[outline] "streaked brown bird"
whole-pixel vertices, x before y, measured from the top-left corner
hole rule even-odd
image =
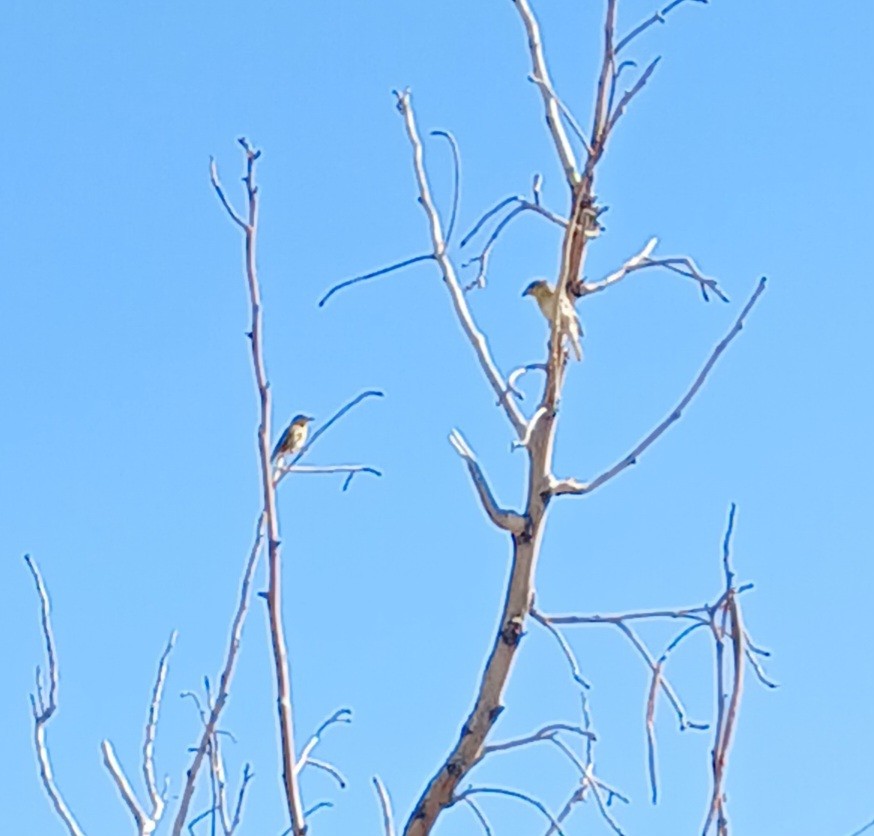
[[[287,456],[291,456],[300,451],[306,442],[308,435],[308,425],[314,420],[310,415],[298,414],[291,421],[280,437],[271,456],[271,462],[275,464],[279,460]]]
[[[578,361],[582,359],[581,337],[583,333],[579,318],[570,300],[565,294],[559,299],[559,317],[558,322],[559,332],[571,346],[575,356]],[[548,322],[552,321],[555,302],[555,290],[544,280],[540,279],[531,282],[523,291],[522,296],[533,296],[537,302],[539,309]]]

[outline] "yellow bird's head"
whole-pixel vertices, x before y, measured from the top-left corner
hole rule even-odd
[[[304,428],[315,419],[313,417],[302,414],[299,414],[294,417],[290,423],[290,426]]]
[[[542,279],[531,281],[522,294],[523,297],[528,296],[532,296],[539,301],[544,301],[552,298],[553,292],[548,283]]]

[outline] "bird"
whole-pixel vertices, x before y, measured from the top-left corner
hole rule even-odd
[[[306,442],[308,434],[308,424],[314,420],[310,415],[298,414],[291,421],[280,437],[271,456],[271,463],[275,463],[286,456],[293,455],[301,450]]]
[[[565,294],[559,299],[559,317],[558,321],[559,333],[565,336],[572,347],[575,357],[579,362],[582,358],[581,337],[583,333],[580,321],[571,301]],[[541,279],[530,282],[523,292],[522,296],[533,296],[537,302],[539,309],[547,321],[551,322],[554,313],[555,297],[555,291],[545,280]]]

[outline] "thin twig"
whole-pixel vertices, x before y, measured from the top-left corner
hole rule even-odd
[[[524,394],[517,388],[516,383],[522,376],[530,371],[538,370],[546,372],[547,368],[546,364],[542,363],[530,363],[517,368],[512,371],[508,377],[508,387],[520,400],[524,400]]]
[[[660,672],[660,666],[652,656],[646,646],[631,627],[622,621],[615,623],[621,632],[623,632],[647,664],[653,676],[657,675],[658,685],[664,693],[676,713],[681,731],[690,728],[697,730],[706,730],[710,726],[706,724],[689,720],[684,707],[678,695],[670,683]]]
[[[249,606],[251,585],[259,554],[263,532],[264,517],[263,512],[256,526],[255,538],[245,565],[240,585],[239,597],[232,624],[223,668],[219,678],[219,687],[208,718],[205,721],[199,742],[194,752],[194,757],[187,771],[179,806],[172,828],[172,836],[180,836],[185,823],[194,794],[198,773],[216,730],[220,716],[229,696],[229,691],[240,647],[242,629]]]
[[[861,836],[865,833],[874,828],[874,819],[873,819],[859,829],[853,832],[850,836]]]
[[[157,724],[166,678],[169,656],[172,651],[177,635],[173,630],[159,661],[158,671],[152,693],[144,735],[142,769],[146,788],[151,804],[151,818],[156,822],[160,821],[164,810],[165,800],[158,788],[155,775],[154,756],[154,746]]]
[[[543,100],[546,122],[569,186],[574,187],[579,180],[576,160],[566,132],[562,124],[560,109],[557,98],[553,92],[553,88],[545,57],[539,24],[527,0],[513,0],[522,20],[528,39],[528,45],[532,68],[531,76],[541,81],[538,85]]]
[[[322,736],[327,729],[336,724],[350,724],[352,721],[352,713],[350,709],[346,708],[340,708],[324,721],[320,725],[303,748],[298,759],[298,768],[300,769],[305,763],[320,741]]]
[[[453,164],[453,197],[450,218],[447,228],[446,235],[446,241],[448,245],[451,241],[456,221],[460,198],[460,153],[457,141],[453,135],[449,132],[444,130],[434,130],[430,132],[432,136],[440,136],[446,139],[450,146],[452,152]]]
[[[296,465],[313,446],[316,441],[332,426],[357,405],[369,398],[380,398],[384,397],[384,392],[377,390],[367,390],[356,396],[338,410],[323,424],[312,432],[308,437],[306,442],[300,450],[291,460],[290,465]]]
[[[420,262],[434,260],[434,255],[429,253],[413,257],[375,271],[354,277],[344,281],[332,287],[318,302],[318,307],[323,307],[334,294],[348,287],[395,271]]]
[[[665,23],[666,16],[675,8],[683,4],[687,0],[674,0],[659,11],[654,12],[652,16],[641,23],[619,41],[615,49],[615,53],[617,54],[632,41],[655,23]],[[709,0],[693,0],[696,2],[707,4]]]
[[[629,90],[625,92],[612,112],[609,117],[606,130],[608,134],[611,132],[635,96],[644,88],[662,58],[658,56],[646,67],[637,81]]]
[[[485,836],[493,836],[493,832],[483,812],[474,800],[469,797],[465,797],[462,801],[470,808],[481,825]]]
[[[543,803],[532,797],[516,790],[494,787],[470,787],[453,797],[453,804],[463,801],[472,795],[477,794],[492,794],[505,796],[523,801],[534,807],[542,813],[561,836],[564,836],[564,832],[561,828],[559,824]]]
[[[384,836],[395,836],[395,827],[390,799],[386,789],[379,776],[374,776],[372,780],[381,808],[383,819]]]
[[[575,734],[584,737],[595,738],[594,733],[584,729],[577,725],[562,723],[552,723],[527,736],[484,746],[481,753],[483,757],[496,752],[509,750],[537,742],[548,741],[553,741],[557,734],[562,731]]]
[[[84,836],[83,832],[60,792],[54,776],[46,738],[46,726],[57,709],[57,698],[59,675],[54,636],[51,623],[49,596],[36,562],[27,554],[23,557],[32,576],[40,604],[41,629],[46,650],[48,689],[44,692],[40,667],[36,667],[36,693],[31,694],[31,704],[34,721],[34,744],[38,762],[41,782],[50,800],[55,811],[71,836]]]
[[[710,804],[702,831],[703,836],[709,832],[715,818],[718,836],[723,836],[728,833],[728,823],[723,790],[729,754],[744,686],[745,635],[737,592],[734,585],[735,574],[732,568],[730,547],[737,507],[732,503],[723,544],[723,569],[725,577],[725,591],[721,608],[723,623],[718,629],[715,622],[717,614],[715,608],[712,617],[712,629],[716,644],[717,678],[717,723],[712,754],[713,787]],[[727,629],[731,638],[732,680],[731,695],[726,703],[724,689],[724,656],[723,645]]]
[[[527,211],[536,213],[554,224],[563,228],[567,226],[567,220],[539,204],[538,194],[535,190],[535,201],[528,200],[520,195],[512,196],[501,201],[494,207],[483,215],[474,227],[462,241],[461,246],[464,247],[479,231],[487,220],[507,206],[512,204],[516,204],[495,226],[479,253],[461,264],[465,268],[475,263],[479,264],[477,276],[467,285],[463,288],[466,292],[476,287],[485,287],[485,277],[491,252],[501,234],[507,227],[513,219]]]
[[[548,94],[552,97],[574,134],[579,140],[583,146],[587,154],[591,155],[592,151],[589,141],[571,110],[565,104],[552,87],[548,81],[531,74],[527,79],[539,87],[545,87]]]

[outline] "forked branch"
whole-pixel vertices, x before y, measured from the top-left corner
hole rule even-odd
[[[46,738],[46,726],[56,711],[59,675],[55,642],[51,622],[49,597],[37,564],[28,554],[24,559],[32,576],[40,604],[41,626],[46,652],[46,678],[38,665],[36,671],[36,692],[31,694],[31,704],[34,723],[34,743],[42,784],[57,815],[71,836],[84,836],[83,832],[60,792],[53,771]]]

